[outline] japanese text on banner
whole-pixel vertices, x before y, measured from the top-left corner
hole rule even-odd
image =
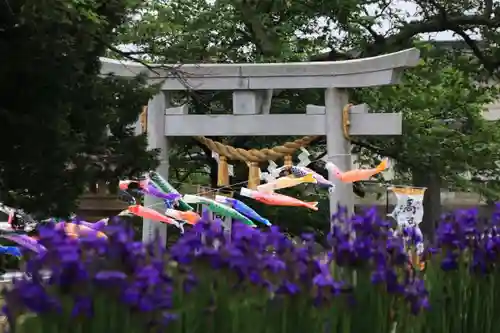
[[[393,211],[389,216],[393,217],[397,222],[399,228],[410,227],[417,227],[422,221],[424,212],[423,203],[424,194],[426,189],[424,188],[400,187],[392,187],[390,188],[396,196],[397,200],[397,204]]]

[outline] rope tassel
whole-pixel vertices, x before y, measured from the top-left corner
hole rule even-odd
[[[224,156],[219,156],[218,167],[218,180],[217,185],[220,187],[224,187],[229,185],[229,167],[227,162],[227,158]]]
[[[259,164],[255,162],[251,162],[248,164],[249,168],[248,189],[256,189],[259,184],[260,186],[260,171]]]
[[[212,156],[217,162],[218,167],[217,178],[217,183],[218,187],[226,187],[230,185],[229,177],[234,175],[234,170],[232,165],[228,164],[228,159],[226,156],[220,155],[216,152],[212,150]]]

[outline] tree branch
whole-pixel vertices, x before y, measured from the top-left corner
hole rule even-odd
[[[482,52],[477,43],[477,42],[470,38],[464,30],[457,26],[452,29],[456,34],[460,36],[469,47],[473,53],[478,59],[482,64],[487,71],[498,77],[497,69],[500,64],[500,62],[493,62]]]
[[[370,33],[374,40],[374,44],[386,45],[385,44],[386,40],[385,40],[384,36],[383,36],[379,34],[368,24],[364,24],[360,23],[361,26]]]
[[[484,0],[484,15],[486,18],[490,18],[493,12],[493,0]]]
[[[187,81],[184,77],[186,73],[182,72],[180,69],[181,66],[171,65],[173,66],[157,65],[152,65],[148,63],[129,54],[131,52],[125,52],[105,41],[97,35],[93,34],[91,36],[99,43],[100,43],[108,49],[113,52],[121,56],[126,59],[139,64],[143,66],[160,77],[162,75],[156,70],[160,68],[167,70],[188,88],[191,88]]]
[[[457,25],[460,26],[482,26],[490,28],[496,28],[500,27],[500,18],[492,19],[486,18],[481,15],[467,15],[451,17],[449,15],[444,22],[441,15],[437,15],[426,20],[407,23],[398,34],[390,37],[388,39],[389,44],[399,44],[394,42],[399,42],[412,39],[415,35],[424,33],[441,32],[452,29],[450,28]]]
[[[491,61],[481,50],[478,45],[476,41],[469,37],[469,36],[459,24],[450,19],[446,9],[434,0],[428,0],[439,12],[442,21],[448,25],[450,30],[454,32],[461,37],[481,63],[487,71],[496,76],[496,69],[500,63]],[[500,26],[500,22],[497,22],[497,26]],[[489,16],[485,18],[489,20]],[[484,15],[480,16],[484,18]]]
[[[91,36],[111,51],[116,53],[126,59],[140,64],[157,75],[161,75],[160,74],[154,67],[139,59],[128,54],[128,52],[125,52],[121,50],[109,43],[108,43],[98,36],[94,34]]]
[[[373,38],[375,44],[385,44],[386,41],[384,36],[376,32],[369,23],[360,23],[362,22],[358,23],[366,30],[368,31]],[[365,6],[364,11],[365,15],[370,16],[367,8]],[[387,8],[388,4],[385,4],[381,12],[382,12]]]
[[[246,1],[241,1],[239,8],[242,13],[241,18],[244,24],[252,38],[251,39],[255,45],[262,55],[269,56],[276,56],[276,50],[280,50],[278,46],[268,35],[270,29],[265,26],[257,15],[254,15],[254,11],[252,9],[255,4],[249,3]]]
[[[435,15],[422,20],[409,22],[401,26],[398,33],[385,38],[385,46],[389,45],[399,49],[411,46],[411,42],[414,37],[419,34],[425,33],[442,32],[448,30],[453,30],[453,28],[463,26],[469,27],[478,26],[491,29],[495,29],[500,28],[500,17],[491,18],[484,15],[471,15],[447,16],[446,20],[442,20],[442,15]],[[339,60],[339,55],[346,55],[333,50],[333,51],[322,53],[315,56],[311,57],[311,61],[334,61]],[[364,57],[377,55],[385,50],[375,44],[364,53],[359,55]]]

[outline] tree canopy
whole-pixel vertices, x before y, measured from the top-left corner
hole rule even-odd
[[[125,80],[111,76],[100,77],[100,58],[115,41],[116,30],[138,7],[141,2],[130,0],[55,1],[25,0],[8,0],[0,3],[0,130],[2,137],[0,144],[0,200],[7,204],[33,212],[63,216],[73,211],[78,197],[87,185],[99,179],[114,180],[119,176],[132,175],[156,166],[156,151],[146,151],[147,142],[143,136],[135,136],[129,125],[135,122],[143,106],[154,92],[153,88],[146,86],[143,79]]]

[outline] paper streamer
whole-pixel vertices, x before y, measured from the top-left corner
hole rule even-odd
[[[392,187],[390,188],[397,198],[397,203],[392,213],[388,214],[388,215],[396,220],[399,231],[405,228],[413,228],[417,238],[424,239],[418,224],[422,223],[424,212],[423,201],[426,188],[400,187]],[[418,242],[415,245],[417,254],[422,254],[424,249],[423,242]]]
[[[275,161],[269,160],[268,164],[267,172],[260,172],[260,179],[267,182],[271,182],[279,177],[281,171],[285,169],[287,166],[289,167],[293,166],[291,156],[287,156],[284,163],[283,167],[278,167]],[[309,159],[310,153],[304,147],[300,147],[301,152],[298,156],[299,162],[296,167],[304,167],[310,164],[311,160]]]
[[[227,159],[225,156],[221,156],[217,153],[213,151],[212,152],[212,158],[213,158],[217,161],[218,167],[218,186],[223,187],[225,187],[229,185],[229,176],[234,176],[234,166],[230,164],[228,164]]]
[[[396,220],[397,223],[400,228],[409,227],[417,227],[422,221],[424,212],[423,203],[424,195],[426,188],[400,187],[391,187],[390,189],[396,196],[397,200],[397,204],[393,212],[388,215]]]

